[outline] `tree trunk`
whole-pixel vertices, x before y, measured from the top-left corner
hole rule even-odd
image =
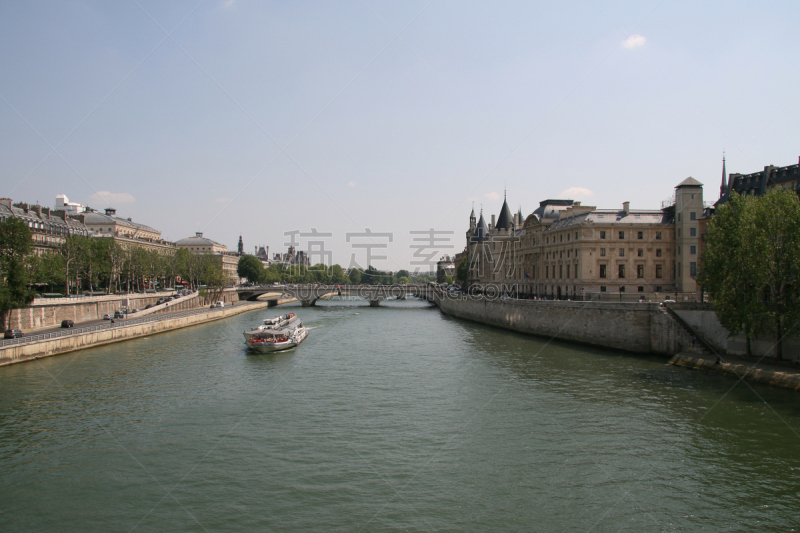
[[[749,333],[746,333],[746,355],[748,356],[752,356],[751,343],[751,338]]]
[[[779,316],[776,321],[777,331],[776,357],[776,359],[781,360],[783,353],[782,347],[783,342],[782,335],[782,322]]]

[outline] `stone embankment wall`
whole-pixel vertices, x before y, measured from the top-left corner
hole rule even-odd
[[[746,355],[746,337],[742,334],[730,338],[730,332],[718,321],[712,305],[706,304],[677,303],[670,307],[694,329],[717,351],[721,354],[734,355]],[[752,340],[751,345],[753,355],[760,356],[775,357],[776,338],[772,337],[763,337]],[[800,337],[794,336],[787,336],[783,342],[783,355],[784,359],[800,362]]]
[[[46,328],[57,327],[64,320],[72,320],[76,323],[102,319],[105,314],[112,314],[117,310],[123,309],[127,300],[130,304],[130,308],[137,308],[143,310],[148,304],[154,304],[161,298],[172,294],[165,292],[152,294],[137,294],[104,296],[80,298],[36,299],[30,307],[15,310],[11,312],[11,328],[17,328],[27,333]],[[167,312],[173,312],[193,309],[199,307],[207,307],[217,301],[224,301],[226,306],[239,301],[238,294],[235,290],[225,290],[222,294],[212,298],[211,295],[169,305]]]
[[[694,351],[693,335],[655,304],[639,303],[580,302],[474,298],[466,297],[457,298],[442,295],[436,297],[435,302],[443,312],[456,317],[525,333],[640,353],[651,353],[671,356],[680,352]]]
[[[40,329],[58,326],[62,320],[72,320],[77,323],[86,321],[102,319],[104,314],[111,314],[125,306],[126,298],[130,303],[130,307],[142,309],[148,305],[156,303],[159,298],[163,297],[169,293],[158,293],[154,294],[133,294],[124,296],[119,295],[74,299],[67,298],[50,300],[46,299],[36,299],[30,307],[14,310],[11,314],[11,327],[20,329],[26,333]]]
[[[154,334],[221,319],[238,314],[268,307],[268,302],[257,302],[199,312],[179,317],[166,317],[162,320],[157,320],[139,324],[117,326],[85,333],[69,335],[27,344],[17,344],[0,347],[0,365],[10,364],[102,345]]]

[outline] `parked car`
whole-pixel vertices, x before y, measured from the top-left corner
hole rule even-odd
[[[61,324],[61,328],[71,328],[76,326],[72,320],[62,320]]]
[[[104,314],[103,319],[106,320],[111,320],[112,316],[109,314]]]
[[[145,308],[145,310],[149,309],[155,306],[155,304],[148,304]]]
[[[123,311],[119,310],[118,310],[114,312],[114,314],[113,318],[125,318],[125,315]]]
[[[217,301],[215,305],[215,307],[220,308],[224,308],[225,305],[223,301]]]
[[[7,339],[12,339],[22,337],[24,336],[24,334],[21,330],[17,329],[9,329],[4,332],[4,338]]]
[[[676,301],[671,299],[665,299],[660,305],[663,307],[667,305],[668,304],[672,304],[676,303]]]
[[[140,309],[134,309],[130,312],[132,313],[136,313],[140,312]]]

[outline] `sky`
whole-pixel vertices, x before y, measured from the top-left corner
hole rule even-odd
[[[369,252],[372,265],[382,270],[427,269],[442,255],[462,251],[472,205],[488,217],[499,214],[505,190],[511,209],[527,216],[546,198],[567,198],[604,208],[658,209],[688,175],[704,183],[706,201],[718,199],[723,150],[729,172],[751,173],[770,165],[797,164],[800,72],[798,66],[800,2],[676,1],[474,2],[435,0],[329,2],[220,0],[95,2],[91,1],[0,2],[0,197],[53,207],[57,193],[97,209],[115,207],[118,215],[154,227],[173,242],[199,232],[235,251],[240,234],[248,253],[260,244],[282,253],[292,241],[320,261],[365,267]]]

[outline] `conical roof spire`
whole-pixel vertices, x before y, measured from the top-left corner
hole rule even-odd
[[[511,229],[513,222],[513,216],[508,206],[507,201],[504,194],[504,202],[497,220],[495,227],[497,229]]]
[[[472,242],[481,242],[487,239],[488,235],[488,227],[486,223],[483,215],[482,208],[481,208],[479,221],[478,221],[476,230],[471,239]]]

